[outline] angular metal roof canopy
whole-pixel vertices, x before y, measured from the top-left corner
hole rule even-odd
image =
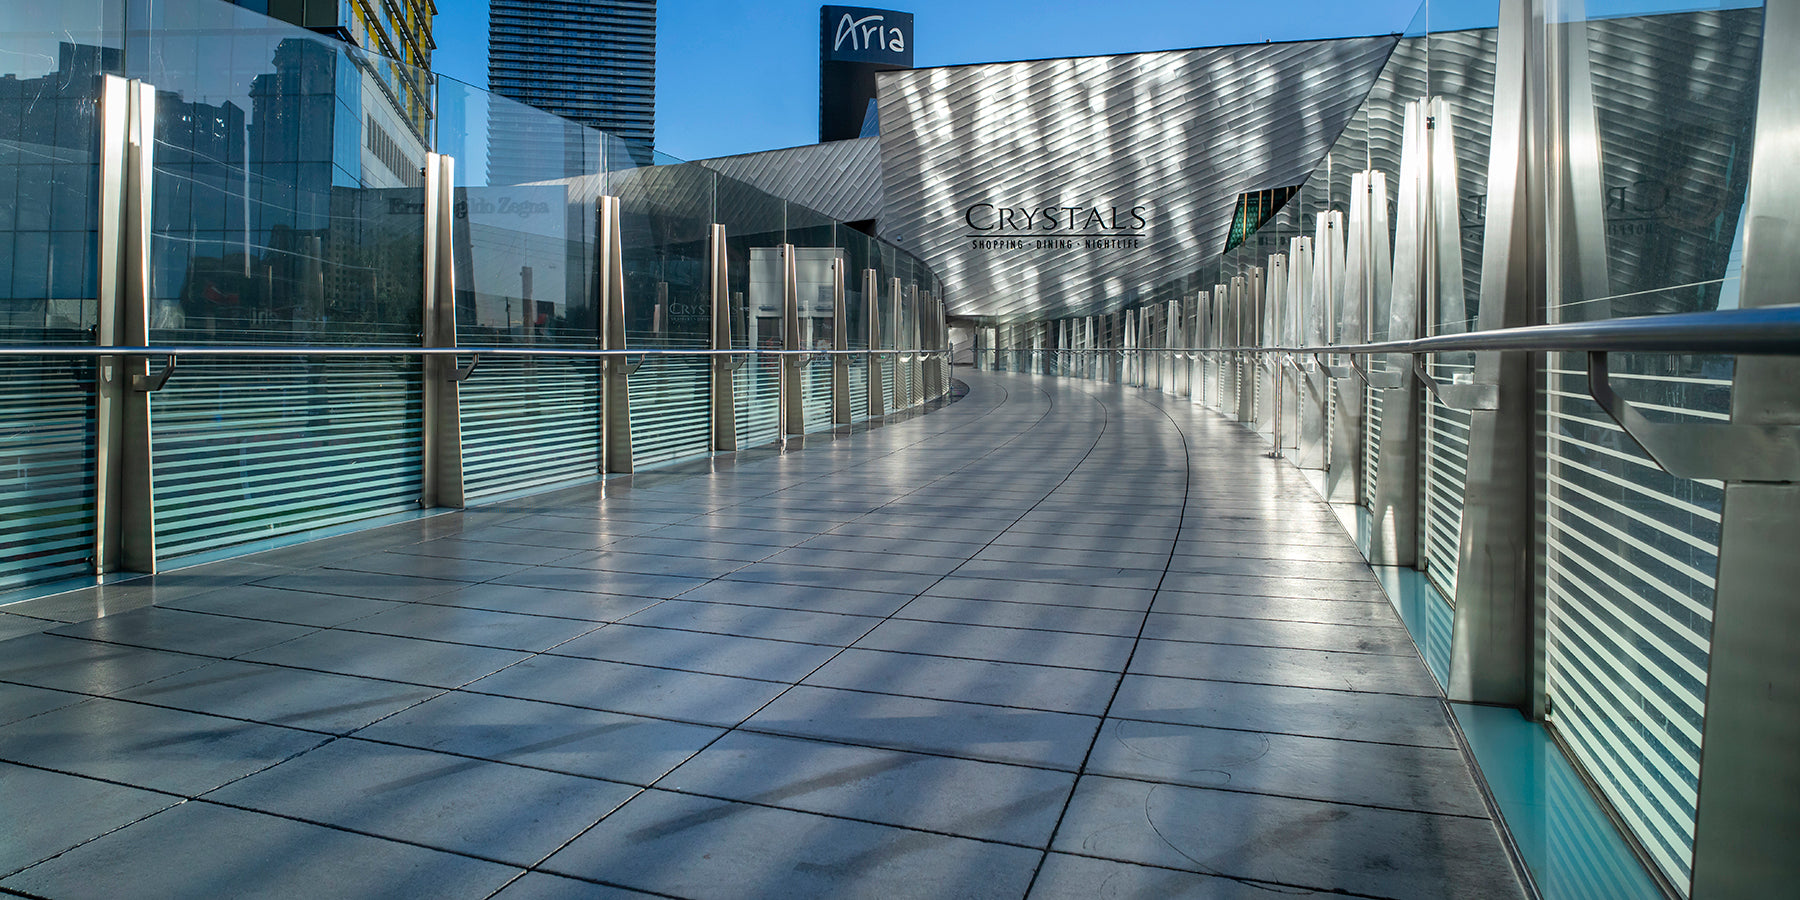
[[[1323,157],[1369,90],[1397,41],[1393,35],[897,71],[879,75],[883,199],[878,233],[925,260],[946,284],[947,311],[954,316],[1034,319],[1094,314],[1117,309],[1141,292],[1193,271],[1222,252],[1240,193],[1301,184]]]
[[[876,138],[863,138],[702,160],[699,164],[774,195],[787,198],[834,219],[849,222],[876,219],[881,209],[879,144]]]

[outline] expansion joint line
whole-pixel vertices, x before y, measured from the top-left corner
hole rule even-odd
[[[1185,431],[1161,404],[1150,401],[1146,395],[1135,398],[1158,410],[1182,441],[1184,479],[1181,508],[1165,565],[1142,617],[1130,651],[1120,669],[1112,691],[1077,771],[1075,779],[1024,894],[1029,896],[1060,833],[1081,781],[1089,775],[1089,765],[1126,677],[1144,638],[1149,616],[1154,609],[1181,543],[1194,478],[1192,454]],[[1183,854],[1198,867],[1200,874],[1229,880],[1273,893],[1292,893],[1285,886],[1227,874],[1207,867],[1200,861]]]
[[[501,892],[529,872],[541,871],[539,868],[559,852],[597,827],[624,806],[650,790],[656,789],[662,781],[679,768],[681,764],[677,764],[649,783],[641,787],[630,796],[616,805],[600,818],[547,853],[525,870],[520,872],[490,895],[490,899]],[[726,729],[683,759],[682,763],[703,753],[728,735],[735,733],[751,719],[768,707],[778,701],[790,691],[840,656],[854,645],[853,641],[802,675],[730,727]],[[1048,408],[1034,421],[1013,437],[965,463],[961,468],[966,468],[999,452],[1028,435],[1043,424],[1055,407],[1055,399],[1046,392],[1045,397],[1051,402]],[[875,457],[879,459],[893,456],[917,447],[941,436],[944,432],[936,432],[923,436],[917,440]],[[1003,406],[1012,397],[1010,392],[1001,387],[1002,395],[998,403],[971,419],[971,423],[985,418]],[[893,618],[907,604],[903,605],[885,616],[868,630],[872,631]],[[928,592],[945,578],[954,573],[953,569],[916,594],[914,598]],[[782,487],[758,496],[763,497],[774,496],[788,488]],[[815,482],[828,476],[823,475],[818,478],[803,480],[789,487]],[[909,496],[925,489],[930,483],[926,483],[902,496]],[[971,559],[993,543],[992,539],[988,543],[971,555]],[[844,467],[832,471],[839,472],[854,468],[854,464],[848,464]],[[626,887],[609,882],[584,879],[611,886]],[[869,515],[894,502],[894,500],[864,515]],[[718,576],[707,583],[723,580],[726,576]],[[1054,492],[1055,488],[1046,493],[1045,499]],[[1021,519],[1032,510],[1028,510],[1018,518]],[[1097,434],[1094,446],[1098,444],[1099,438]],[[1071,468],[1071,473],[1079,466],[1078,462],[1076,466]],[[1035,509],[1038,504],[1033,504],[1031,509]],[[1092,446],[1090,446],[1088,453],[1092,453]],[[541,654],[533,654],[533,658]],[[1063,481],[1068,480],[1066,475]],[[1082,460],[1086,459],[1085,453]],[[1019,520],[1015,519],[1014,525]],[[1059,488],[1062,482],[1058,482]]]

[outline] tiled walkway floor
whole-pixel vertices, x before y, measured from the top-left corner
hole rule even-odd
[[[939,411],[794,452],[545,495],[6,608],[0,615],[0,887],[46,897],[629,897],[644,891],[668,897],[1259,897],[1329,891],[1381,897],[1518,897],[1521,891],[1450,728],[1434,682],[1334,517],[1290,467],[1267,459],[1251,435],[1179,400],[1090,383],[962,372],[972,392]]]

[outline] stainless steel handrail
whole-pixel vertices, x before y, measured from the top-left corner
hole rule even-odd
[[[801,357],[830,356],[944,356],[949,350],[789,350],[745,349],[716,350],[655,348],[599,350],[563,348],[509,347],[450,347],[229,345],[0,345],[0,356],[64,356],[68,357],[145,356],[209,357],[214,358],[283,356],[306,357],[422,357],[497,356],[581,358],[690,356],[695,357],[779,356]]]
[[[1800,356],[1800,303],[1770,307],[1642,316],[1586,322],[1506,328],[1396,341],[1296,347],[1106,348],[1075,350],[1088,353],[1149,352],[1183,349],[1204,356],[1216,354],[1323,359],[1336,355],[1351,357],[1349,367],[1323,366],[1333,378],[1356,378],[1374,389],[1399,388],[1413,376],[1445,406],[1472,411],[1498,409],[1498,385],[1461,380],[1445,382],[1433,377],[1423,364],[1425,354],[1449,352],[1566,352],[1587,354],[1586,392],[1664,470],[1679,477],[1727,481],[1800,482],[1800,426],[1724,422],[1704,423],[1655,421],[1647,417],[1613,389],[1607,360],[1610,353],[1649,353]],[[1369,373],[1354,359],[1377,354],[1410,355],[1413,365],[1385,373]],[[1383,383],[1375,384],[1375,374],[1383,374]]]
[[[1195,352],[1269,354],[1274,353],[1310,354],[1325,353],[1364,355],[1384,353],[1414,354],[1467,351],[1612,352],[1710,353],[1752,355],[1800,355],[1800,303],[1764,308],[1650,315],[1576,323],[1528,326],[1436,336],[1409,340],[1337,345],[1220,347],[1070,348],[1071,352],[1091,353],[1188,351]],[[983,352],[1008,352],[1000,348]]]

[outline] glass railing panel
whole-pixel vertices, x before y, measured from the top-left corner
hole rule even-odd
[[[1704,712],[1723,487],[1669,476],[1653,464],[1588,397],[1585,361],[1577,355],[1553,354],[1548,363],[1544,534],[1549,724],[1670,883],[1685,893],[1690,882],[1698,761]],[[1562,115],[1553,124],[1569,147],[1552,231],[1561,267],[1552,273],[1551,321],[1575,321],[1734,307],[1761,45],[1761,5],[1729,4],[1670,13],[1657,3],[1623,2],[1591,5],[1551,25],[1570,60],[1561,83],[1552,84]],[[1621,393],[1656,419],[1690,421],[1726,420],[1731,410],[1732,361],[1718,357],[1614,354],[1609,361]]]
[[[784,239],[784,202],[744,184],[721,176],[717,189],[717,219],[726,229],[728,283],[733,347],[776,351],[783,346],[783,317],[777,252]],[[757,356],[744,361],[733,373],[738,447],[742,449],[774,443],[780,439],[780,360],[773,356]]]
[[[627,346],[633,348],[704,350],[710,348],[711,311],[707,263],[716,174],[712,170],[691,164],[647,167],[616,171],[610,176],[611,188],[620,199]],[[710,387],[711,359],[704,357],[648,357],[629,378],[634,462],[647,465],[706,455],[711,451]]]
[[[438,90],[438,148],[455,159],[454,237],[456,334],[458,345],[597,349],[601,346],[595,281],[597,210],[605,152],[599,133],[451,79],[440,78]],[[593,360],[486,358],[459,388],[464,489],[471,498],[597,476],[601,470],[600,365]]]
[[[898,315],[898,298],[892,286],[892,279],[898,275],[901,253],[894,247],[883,245],[880,252],[877,307],[879,322],[879,350],[891,350],[897,347],[896,339],[899,326]],[[890,413],[897,407],[895,385],[899,367],[897,356],[878,357],[876,364],[879,368],[879,387],[885,399],[885,407]],[[999,356],[999,371],[1011,371],[1012,353],[1003,351]],[[1009,350],[1012,345],[1003,341],[1001,347]]]
[[[1348,212],[1350,176],[1369,169],[1383,173],[1386,192],[1370,201],[1386,205],[1390,254],[1396,239],[1404,114],[1407,104],[1427,95],[1428,8],[1423,5],[1401,36],[1361,108],[1357,111],[1327,158],[1328,172],[1315,172],[1302,190],[1301,199],[1310,213],[1317,213],[1322,177],[1329,175],[1329,208]],[[1364,387],[1361,492],[1365,505],[1375,496],[1379,476],[1383,392],[1380,388]],[[1364,330],[1363,335],[1336,335],[1340,343],[1357,339],[1386,340],[1391,332],[1391,292],[1371,291],[1360,311]],[[1361,361],[1379,379],[1391,369],[1410,366],[1410,359],[1375,354]],[[1334,430],[1328,432],[1328,445],[1345,438]]]
[[[813,271],[800,346],[827,347],[841,327],[848,347],[867,343],[862,268],[926,285],[931,275],[909,256],[746,186],[672,193],[664,187],[690,171],[702,185],[719,180],[670,158],[236,6],[211,0],[77,0],[8,11],[0,52],[11,68],[0,81],[0,342],[88,343],[97,324],[98,74],[139,78],[155,87],[148,299],[151,343],[268,345],[268,356],[189,360],[152,398],[156,544],[164,559],[416,508],[423,484],[423,386],[417,357],[287,357],[278,349],[323,346],[416,347],[422,338],[428,150],[456,159],[452,215],[455,331],[462,346],[599,347],[596,266],[599,197],[623,198],[628,344],[641,347],[707,346],[705,225],[726,224],[733,347],[783,347],[779,291],[755,290],[753,258],[788,242],[829,259],[857,252],[844,271],[849,304],[838,322]],[[0,398],[7,425],[0,496],[8,500],[0,587],[85,572],[92,563],[96,445],[91,365],[8,360]],[[459,387],[465,492],[472,497],[595,475],[601,468],[599,366],[591,361],[489,357]],[[633,375],[639,463],[709,452],[706,362],[654,363]],[[740,434],[746,446],[778,439],[778,361],[768,358],[738,370]],[[809,427],[829,426],[832,365],[817,364],[802,383]],[[864,417],[872,378],[865,362],[850,365],[855,416]],[[902,323],[890,296],[889,345]]]
[[[1429,335],[1467,332],[1476,328],[1480,308],[1489,147],[1493,115],[1498,35],[1498,4],[1493,0],[1432,0],[1424,58],[1427,96],[1431,98],[1431,174],[1429,194],[1433,212],[1436,279],[1427,289],[1421,319],[1422,333]],[[1423,560],[1427,576],[1445,597],[1454,600],[1471,418],[1469,411],[1449,407],[1428,392],[1424,427]],[[1429,356],[1425,363],[1434,377],[1447,382],[1470,382],[1474,375],[1474,353],[1442,353]]]
[[[846,226],[839,231],[847,256],[845,313],[844,324],[846,350],[865,350],[869,348],[868,334],[869,320],[864,274],[873,265],[872,261],[879,253],[873,239]],[[849,381],[852,424],[868,419],[868,393],[871,368],[867,356],[853,356],[848,359]]]
[[[420,493],[422,404],[417,360],[369,357],[312,362],[272,356],[264,359],[198,360],[186,363],[155,400],[154,452],[158,556],[169,558],[415,508]]]
[[[94,388],[96,375],[92,363],[67,359],[0,358],[0,507],[7,511],[0,523],[0,591],[46,581],[89,574],[94,546],[96,453]],[[41,329],[17,329],[0,325],[0,343],[88,343],[87,331],[53,334]]]
[[[120,71],[122,34],[108,27],[107,3],[78,0],[72,3],[29,5],[7,10],[0,34],[0,344],[93,344],[97,315],[98,137],[96,131],[99,74]],[[92,572],[95,512],[95,368],[91,362],[53,358],[0,358],[0,539],[0,591]]]
[[[796,248],[796,277],[800,333],[797,347],[822,352],[832,348],[835,335],[835,266],[848,268],[847,252],[838,246],[837,226],[827,217],[793,203],[787,203],[787,236]],[[832,364],[828,357],[817,357],[807,363],[801,374],[805,431],[829,430],[832,426]]]
[[[373,67],[359,51],[225,4],[170,0],[155,4],[133,40],[129,69],[157,87],[151,251],[151,342],[166,344],[372,345],[417,346],[420,330],[424,227],[421,172],[428,139],[408,86],[426,83],[426,73],[397,66]],[[157,553],[165,558],[417,508],[422,477],[422,408],[418,361],[370,357],[309,361],[273,357],[187,364],[153,399]]]

